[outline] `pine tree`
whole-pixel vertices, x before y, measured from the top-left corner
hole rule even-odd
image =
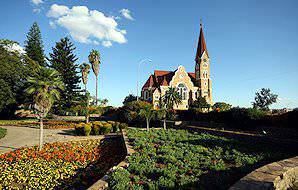
[[[25,42],[25,50],[28,56],[28,57],[37,62],[42,66],[46,66],[46,62],[45,59],[42,39],[41,34],[41,32],[37,23],[35,22],[34,22],[29,31],[27,35],[27,39]]]
[[[69,110],[75,106],[79,97],[80,87],[79,88],[80,79],[78,68],[78,64],[74,64],[77,60],[76,55],[72,52],[76,49],[70,39],[66,37],[60,40],[60,41],[56,43],[56,46],[52,48],[53,53],[50,53],[50,57],[49,61],[51,62],[51,67],[57,70],[61,74],[64,85],[65,83],[65,88],[63,92],[61,92],[61,98],[58,105],[54,106],[56,112],[67,111],[71,111]]]

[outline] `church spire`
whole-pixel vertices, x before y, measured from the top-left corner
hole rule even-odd
[[[203,32],[202,24],[202,20],[200,18],[200,34],[198,43],[196,56],[195,60],[196,62],[201,58],[202,54],[206,51],[207,56],[208,55],[207,48],[206,49],[206,44]]]

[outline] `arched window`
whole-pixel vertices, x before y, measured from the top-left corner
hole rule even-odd
[[[177,88],[178,90],[179,95],[181,96],[182,100],[186,100],[187,95],[188,91],[186,86],[184,84],[180,83]]]
[[[208,71],[207,70],[203,70],[203,78],[208,78]]]
[[[149,97],[149,93],[146,89],[144,92],[144,98],[146,101]]]

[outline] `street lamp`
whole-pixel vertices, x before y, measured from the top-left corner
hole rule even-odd
[[[140,60],[138,64],[137,79],[137,102],[139,99],[139,95],[138,97],[139,93],[139,77],[140,73],[138,72],[140,72],[140,68],[141,64],[145,63],[146,62],[152,62],[152,60],[147,58],[145,59]]]

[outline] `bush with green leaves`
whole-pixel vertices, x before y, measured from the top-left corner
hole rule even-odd
[[[76,134],[80,136],[97,135],[105,135],[111,133],[111,132],[118,133],[123,129],[127,128],[129,126],[125,123],[122,123],[114,121],[93,121],[95,122],[84,123],[80,123],[76,125],[75,126],[75,130]]]
[[[92,128],[92,124],[90,123],[88,123],[84,125],[84,134],[85,136],[89,136],[91,132]]]
[[[257,167],[262,163],[270,162],[288,156],[279,149],[274,150],[271,145],[267,145],[230,138],[221,137],[204,133],[193,133],[183,130],[167,129],[169,130],[157,129],[152,129],[148,131],[129,127],[127,135],[135,151],[127,160],[129,165],[126,169],[120,170],[110,175],[110,180],[109,182],[111,189],[207,189],[226,189],[240,178],[236,176],[243,176]]]

